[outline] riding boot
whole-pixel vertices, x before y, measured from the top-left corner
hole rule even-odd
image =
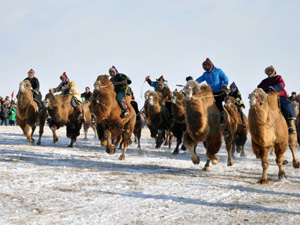
[[[242,122],[242,126],[245,128],[246,127],[245,123],[244,114],[242,113],[240,113],[241,118]]]
[[[37,104],[38,108],[38,113],[40,114],[43,110],[43,105],[38,99],[34,99],[34,100]]]
[[[225,113],[223,110],[220,114],[220,124],[221,126],[224,125],[225,121]]]
[[[296,120],[292,119],[287,119],[288,130],[289,134],[295,134],[296,132],[295,128],[294,130],[295,125],[292,124],[296,122],[293,122]]]
[[[121,102],[119,102],[121,108],[123,112],[123,117],[125,118],[129,116],[129,113],[125,104],[122,100]]]
[[[75,116],[79,121],[81,119],[82,111],[81,112],[81,108],[78,104],[75,108]]]

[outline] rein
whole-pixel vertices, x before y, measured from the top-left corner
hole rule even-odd
[[[276,127],[281,121],[281,116],[279,116],[279,120],[278,118],[274,123],[270,124],[269,124],[265,122],[261,119],[258,117],[256,109],[256,105],[254,108],[256,120],[260,122],[262,124],[268,127],[269,128]]]

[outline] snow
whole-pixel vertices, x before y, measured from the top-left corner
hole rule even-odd
[[[275,156],[269,155],[270,167],[268,171],[269,185],[257,184],[257,180],[261,177],[262,170],[260,160],[256,159],[252,151],[249,137],[245,148],[246,158],[236,156],[235,163],[232,167],[227,167],[227,154],[223,145],[218,155],[221,159],[218,165],[212,165],[209,172],[202,171],[205,160],[205,152],[201,143],[197,148],[197,152],[200,157],[200,165],[192,165],[189,152],[180,151],[179,155],[175,156],[171,154],[174,147],[174,142],[171,150],[164,146],[160,149],[154,149],[154,141],[150,137],[148,129],[143,129],[142,140],[142,150],[137,149],[135,144],[131,145],[127,152],[125,161],[118,160],[121,150],[114,155],[108,155],[90,129],[87,141],[83,139],[83,131],[73,148],[66,148],[69,143],[64,127],[58,131],[59,141],[56,145],[52,143],[52,134],[50,129],[46,126],[41,146],[28,144],[19,127],[0,127],[0,224],[298,224],[300,219],[300,180],[299,171],[292,167],[290,150],[285,155],[289,162],[285,167],[287,179],[279,181],[277,176],[278,170],[275,161]],[[298,148],[296,157],[300,157]]]

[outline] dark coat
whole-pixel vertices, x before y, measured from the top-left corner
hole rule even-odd
[[[32,89],[37,90],[39,90],[40,86],[39,84],[39,80],[35,77],[31,78],[28,77],[23,80],[26,80],[30,81],[32,88]]]
[[[130,78],[124,74],[120,73],[119,72],[116,76],[110,79],[114,84],[114,88],[116,93],[123,92],[127,91],[126,92],[125,94],[127,95],[131,95],[131,89],[127,86],[132,83],[131,82]]]
[[[288,96],[286,90],[283,88],[285,88],[285,84],[283,78],[279,75],[274,75],[276,76],[269,77],[263,80],[258,86],[258,88],[262,88],[266,93],[270,92],[270,88],[274,89],[275,91],[279,93],[280,97],[283,97],[288,98]]]

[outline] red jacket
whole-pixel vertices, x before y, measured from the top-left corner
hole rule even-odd
[[[256,87],[261,88],[268,93],[269,91],[269,87],[271,87],[277,91],[281,97],[289,98],[288,97],[286,90],[284,89],[285,85],[283,78],[279,75],[274,75],[276,76],[269,77],[265,79]]]

